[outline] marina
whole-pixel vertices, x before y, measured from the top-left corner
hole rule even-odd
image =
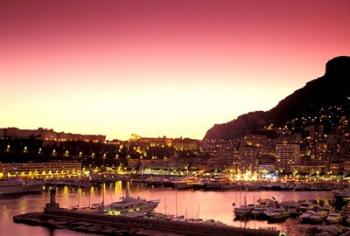
[[[197,235],[201,236],[222,235],[242,235],[252,236],[256,235],[271,236],[281,235],[279,231],[272,229],[251,229],[243,227],[234,227],[215,220],[204,220],[199,218],[199,211],[198,218],[194,219],[186,218],[183,216],[177,216],[155,213],[154,210],[159,204],[159,200],[146,200],[139,197],[134,198],[129,195],[129,186],[127,184],[125,194],[121,199],[121,201],[113,202],[106,206],[104,204],[104,189],[103,192],[102,204],[94,204],[87,207],[61,208],[56,200],[56,189],[49,189],[49,201],[42,212],[37,213],[35,212],[17,215],[13,217],[13,222],[23,224],[44,226],[53,229],[61,228],[90,233],[96,233],[110,235],[144,235],[149,230],[156,233],[157,235],[169,233],[177,235]],[[148,235],[154,235],[153,233]]]
[[[71,178],[50,179],[45,181],[47,186],[60,186],[87,187],[96,186],[103,183],[112,183],[116,181],[129,181],[135,184],[144,184],[148,186],[164,188],[165,187],[171,187],[179,190],[183,189],[198,190],[213,190],[217,191],[234,190],[241,191],[245,190],[254,191],[260,190],[275,191],[323,191],[340,190],[346,188],[348,185],[348,181],[335,181],[318,179],[306,181],[293,179],[293,178],[276,181],[266,180],[260,180],[248,181],[231,178],[229,174],[192,175],[146,175],[134,173],[116,174],[101,173],[98,175],[93,175],[88,178],[71,179]]]
[[[210,236],[219,235],[242,235],[253,236],[257,235],[268,236],[276,236],[281,234],[277,231],[272,230],[237,228],[213,221],[194,221],[168,218],[157,215],[145,217],[115,216],[108,215],[97,212],[83,211],[60,208],[54,200],[50,199],[50,203],[46,205],[44,212],[35,214],[27,214],[14,216],[14,222],[19,223],[23,223],[33,225],[40,225],[52,228],[64,228],[91,233],[98,233],[104,235],[166,235],[169,233],[176,235]],[[56,191],[54,189],[51,194]]]
[[[283,232],[288,232],[288,235],[305,235],[305,228],[316,227],[320,225],[299,224],[299,218],[290,217],[284,221],[270,222],[264,219],[235,220],[232,203],[235,202],[235,208],[246,203],[249,205],[255,204],[258,199],[271,199],[274,197],[283,204],[289,202],[313,200],[320,203],[333,197],[333,193],[325,191],[242,191],[230,190],[222,191],[184,190],[176,191],[171,187],[157,188],[140,184],[130,183],[130,190],[131,196],[138,197],[149,200],[156,199],[160,200],[159,205],[155,208],[155,212],[160,214],[171,215],[175,217],[187,219],[202,219],[205,221],[219,221],[227,225],[243,228],[258,229],[268,229],[279,230]],[[103,184],[96,187],[84,188],[70,187],[66,186],[57,188],[57,202],[59,202],[61,207],[70,209],[87,207],[97,203],[101,204],[103,199],[106,206],[111,203],[118,201],[121,197],[125,196],[125,190],[127,185],[118,180],[115,183]],[[13,227],[12,217],[16,215],[31,212],[41,212],[44,206],[49,200],[48,188],[45,191],[40,194],[20,196],[13,198],[4,198],[0,199],[1,221],[5,228],[0,229],[4,230],[9,227],[19,230],[19,234],[26,235],[30,232],[44,231],[43,235],[49,235],[49,228],[36,227],[32,227],[20,224]],[[59,228],[54,230],[54,235],[81,235],[83,232],[75,233],[71,232],[67,234],[65,229]],[[294,204],[289,204],[291,210]],[[307,208],[304,203],[301,207]],[[221,204],[214,204],[219,201]]]

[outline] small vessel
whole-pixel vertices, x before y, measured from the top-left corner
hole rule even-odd
[[[254,218],[263,218],[261,217],[265,216],[265,212],[267,209],[268,208],[264,205],[256,205],[253,209],[251,213]]]
[[[175,189],[189,189],[194,187],[194,183],[196,183],[197,179],[193,177],[185,177],[187,178],[183,178],[177,179],[172,181],[172,183]]]
[[[317,206],[317,205],[309,201],[304,201],[300,203],[299,210],[302,212],[306,212],[310,210],[314,210]]]
[[[266,216],[265,211],[270,208],[276,208],[280,206],[274,197],[271,199],[260,199],[257,201],[259,204],[255,206],[253,210],[252,211],[252,216],[255,218],[262,218]]]
[[[185,180],[178,180],[172,181],[172,183],[175,189],[188,189],[193,188],[194,185],[190,182],[189,181],[184,179]]]
[[[242,205],[239,207],[234,209],[234,213],[237,218],[246,218],[250,216],[253,210],[255,205],[254,204],[250,204],[248,205]]]
[[[265,199],[259,199],[256,201],[260,204],[269,206],[273,206],[278,205],[278,202],[277,201],[273,196],[272,199],[267,198]]]
[[[210,180],[205,181],[205,185],[206,189],[219,189],[223,187],[224,186],[230,186],[231,182],[229,178],[225,175],[215,175],[214,177],[209,179]]]
[[[297,201],[284,201],[286,202],[281,202],[280,205],[281,207],[286,209],[289,212],[290,216],[295,217],[301,214],[301,210],[299,209],[300,205]]]
[[[301,223],[307,223],[311,221],[311,216],[316,212],[312,210],[309,210],[303,213],[299,216],[299,219]]]
[[[205,181],[204,183],[203,179],[197,179],[197,180],[193,182],[193,189],[203,189],[205,186]]]
[[[321,223],[326,220],[328,214],[327,211],[320,210],[315,212],[310,216],[310,221],[311,223],[315,223],[317,224]]]
[[[270,208],[265,211],[265,215],[266,215],[269,221],[282,221],[287,219],[290,215],[288,211],[286,209],[282,208]]]
[[[326,220],[328,222],[326,223],[333,224],[341,223],[341,222],[343,219],[343,217],[341,216],[342,215],[336,212],[333,212],[329,213],[329,214]]]
[[[1,195],[20,194],[33,193],[37,193],[41,192],[43,188],[43,184],[42,182],[30,181],[24,181],[17,179],[11,179],[9,180],[1,180],[0,183],[0,197]]]
[[[160,201],[161,200],[149,200],[143,199],[139,197],[135,198],[129,196],[129,192],[127,187],[126,190],[126,196],[121,198],[121,201],[115,202],[112,203],[101,207],[102,208],[102,212],[109,215],[115,215],[130,216],[135,217],[144,216],[152,212],[158,205]]]

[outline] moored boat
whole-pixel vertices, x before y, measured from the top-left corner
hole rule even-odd
[[[257,201],[259,204],[255,206],[253,210],[252,211],[252,216],[257,219],[265,218],[266,216],[265,211],[270,208],[276,208],[280,206],[274,197],[271,199],[260,199]]]
[[[246,218],[250,216],[254,208],[254,204],[251,204],[247,205],[242,205],[239,207],[234,209],[234,213],[237,218]]]
[[[317,205],[309,201],[304,201],[300,203],[299,210],[302,212],[306,212],[310,210],[314,210],[317,206]]]
[[[126,196],[121,198],[121,201],[111,203],[111,204],[105,206],[101,206],[99,210],[106,214],[111,215],[119,215],[136,217],[140,216],[144,216],[152,212],[158,205],[160,201],[161,200],[149,200],[143,199],[139,197],[135,198],[129,196],[129,192],[127,188],[126,192]]]
[[[343,217],[341,216],[342,215],[336,212],[330,212],[326,220],[327,223],[332,224],[336,224],[341,223],[341,222],[343,219]]]
[[[290,216],[295,217],[300,215],[301,214],[301,210],[299,209],[300,205],[297,201],[288,201],[284,202],[281,202],[280,205],[281,207],[286,209],[289,212]]]
[[[311,221],[311,217],[315,212],[313,210],[309,210],[303,213],[299,216],[299,221],[302,223],[307,223]]]
[[[266,215],[269,221],[282,221],[287,219],[290,215],[288,211],[286,209],[282,208],[270,208],[265,211],[265,215]]]
[[[0,196],[2,195],[21,194],[33,193],[37,193],[41,192],[43,188],[43,182],[29,181],[16,180],[12,179],[14,180],[4,180],[0,181]]]
[[[267,209],[268,208],[264,205],[256,205],[253,209],[251,213],[252,217],[257,219],[262,218],[265,216],[265,212]]]
[[[320,210],[315,212],[310,216],[310,222],[312,223],[319,224],[325,221],[327,217],[328,213],[328,212],[324,210]]]
[[[172,182],[175,189],[188,189],[193,187],[193,184],[189,183],[185,180],[176,180],[178,181],[174,181]]]

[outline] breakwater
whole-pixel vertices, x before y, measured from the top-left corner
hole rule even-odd
[[[113,216],[105,215],[93,212],[81,211],[59,208],[46,208],[44,212],[14,216],[14,222],[27,224],[47,226],[77,230],[81,229],[87,232],[90,225],[92,229],[90,233],[115,234],[118,232],[127,232],[130,234],[137,234],[137,232],[152,231],[174,233],[179,235],[198,236],[213,236],[218,235],[227,236],[231,235],[240,236],[254,236],[258,235],[263,236],[278,236],[280,232],[261,229],[250,229],[219,225],[213,225],[198,223],[174,221],[168,220],[130,217],[120,216]],[[100,233],[98,230],[95,229],[101,229]]]

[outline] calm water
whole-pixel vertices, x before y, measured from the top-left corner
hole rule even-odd
[[[197,218],[198,214],[201,219],[213,219],[221,221],[227,224],[244,227],[254,228],[265,227],[275,227],[279,229],[285,229],[292,224],[292,220],[282,224],[269,224],[264,221],[251,221],[247,223],[234,220],[232,203],[235,202],[236,206],[244,203],[245,196],[248,203],[252,203],[261,198],[269,198],[274,197],[281,201],[293,200],[324,199],[332,195],[328,192],[290,192],[262,191],[250,192],[228,191],[221,192],[217,191],[196,191],[188,190],[178,191],[168,188],[153,188],[137,184],[130,187],[131,191],[131,195],[149,199],[160,199],[161,201],[156,211],[161,213],[174,214],[183,215],[187,217]],[[40,227],[27,226],[22,224],[13,224],[12,217],[17,214],[42,210],[44,205],[49,199],[48,190],[40,194],[20,196],[8,198],[0,198],[0,235],[31,235],[50,235],[55,236],[88,235],[71,231],[63,230],[50,231],[46,228]],[[76,188],[70,188],[66,187],[58,188],[57,196],[57,200],[62,207],[87,206],[91,203],[97,203],[102,201],[104,194],[104,200],[106,204],[119,199],[123,194],[126,186],[119,182],[83,190]],[[103,189],[105,190],[102,195]]]

